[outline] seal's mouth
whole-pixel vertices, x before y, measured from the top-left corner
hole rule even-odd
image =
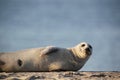
[[[91,51],[90,48],[86,48],[85,50],[87,55],[91,55]]]

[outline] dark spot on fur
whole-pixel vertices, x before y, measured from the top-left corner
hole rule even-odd
[[[18,61],[17,62],[19,66],[22,66],[22,60],[18,59]]]
[[[0,60],[0,65],[4,65],[6,63]]]

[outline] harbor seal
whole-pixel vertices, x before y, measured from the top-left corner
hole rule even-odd
[[[26,72],[33,71],[42,71],[40,72],[47,71],[76,71],[82,68],[83,66],[89,58],[92,53],[92,49],[91,45],[85,42],[83,42],[74,47],[70,48],[63,48],[51,46],[44,47],[38,48],[28,49],[20,51],[12,52],[4,52],[0,53],[0,71],[11,72],[23,72],[28,71]]]

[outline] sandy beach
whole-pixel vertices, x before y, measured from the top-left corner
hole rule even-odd
[[[83,72],[75,72],[70,71],[66,72],[16,72],[18,73],[12,72],[7,73],[5,72],[1,72],[0,75],[0,80],[119,80],[120,78],[120,72],[104,72],[100,71],[102,72],[98,71],[100,72],[93,71],[87,72],[81,71]]]

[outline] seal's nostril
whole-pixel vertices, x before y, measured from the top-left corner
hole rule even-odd
[[[87,49],[85,50],[90,52],[90,49],[89,48],[85,48]]]
[[[84,47],[85,45],[86,44],[82,44],[81,47]]]
[[[86,54],[91,55],[91,50],[88,48],[86,48]]]
[[[90,45],[89,46],[92,50],[92,46]]]

